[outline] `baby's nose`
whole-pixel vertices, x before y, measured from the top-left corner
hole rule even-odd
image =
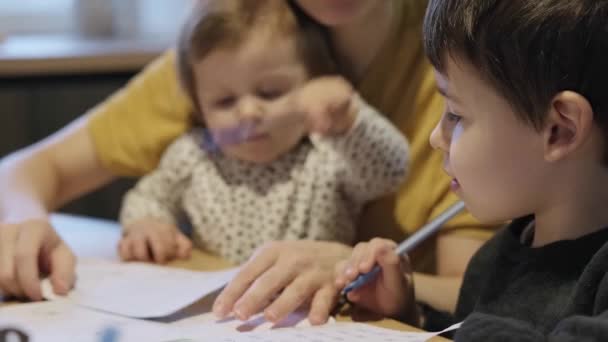
[[[253,120],[261,118],[263,115],[263,107],[260,101],[251,96],[249,96],[241,99],[238,104],[238,114],[241,119],[253,119]]]

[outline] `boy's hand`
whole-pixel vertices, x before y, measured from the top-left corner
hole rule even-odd
[[[360,104],[356,93],[350,83],[341,77],[335,76],[327,76],[314,79],[305,84],[296,94],[296,106],[301,112],[306,113],[311,133],[317,133],[323,135],[338,135],[346,133],[354,124]]]
[[[182,259],[189,259],[192,248],[192,242],[175,226],[151,218],[136,221],[124,227],[124,232],[118,248],[121,259],[128,261],[150,261],[162,264],[177,258]]]
[[[395,252],[396,244],[390,240],[375,238],[369,242],[361,243],[355,246],[351,258],[338,264],[336,268],[336,287],[343,288],[355,279],[361,274],[370,272],[376,264],[382,268],[377,277],[361,287],[350,292],[347,297],[351,302],[381,315],[391,317],[409,317],[411,313],[415,311],[415,305],[412,280],[412,273],[408,259],[399,257]]]

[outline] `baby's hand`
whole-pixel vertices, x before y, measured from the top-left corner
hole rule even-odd
[[[123,237],[119,243],[118,249],[121,259],[127,261],[150,261],[158,263],[164,263],[178,258],[183,259],[189,258],[192,248],[192,243],[178,228],[173,225],[165,223],[155,219],[148,218],[136,221],[124,227]]]
[[[296,101],[298,109],[307,115],[311,133],[316,133],[324,135],[337,135],[345,133],[352,127],[356,119],[360,104],[358,96],[349,82],[342,77],[334,76],[327,76],[314,79],[305,84],[298,92]]]
[[[382,271],[372,280],[363,286],[348,293],[347,297],[351,302],[383,316],[404,318],[409,317],[411,312],[415,312],[415,306],[410,265],[408,259],[399,257],[395,252],[396,244],[390,240],[376,238],[368,242],[357,244],[354,249],[351,258],[340,263],[336,266],[336,284],[337,288],[343,288],[355,279],[361,274],[370,272],[377,263]]]

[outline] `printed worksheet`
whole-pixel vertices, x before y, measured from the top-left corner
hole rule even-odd
[[[247,332],[271,330],[275,329],[291,327],[307,327],[312,326],[308,320],[308,308],[304,307],[290,314],[283,320],[275,324],[266,320],[261,312],[255,315],[246,321],[239,320],[232,315],[224,319],[218,319],[212,312],[212,305],[220,291],[216,291],[193,304],[171,315],[157,319],[154,321],[167,323],[174,327],[178,327],[183,332],[188,332],[188,335],[195,336],[203,336],[212,330],[219,333],[224,332]],[[335,319],[331,316],[326,324],[335,324]]]
[[[61,297],[53,293],[52,288],[48,279],[42,282],[42,288],[44,297],[49,300],[63,299],[75,304],[119,315],[136,318],[151,318],[167,316],[191,304],[224,286],[236,273],[238,269],[234,268],[223,271],[209,272],[200,272],[136,262],[128,263],[91,259],[79,259],[76,269],[77,280],[74,288],[66,297]]]
[[[440,332],[405,332],[376,327],[365,324],[357,323],[338,323],[314,327],[280,329],[250,333],[232,334],[223,336],[219,335],[208,335],[194,339],[183,339],[173,340],[170,342],[198,342],[207,341],[230,342],[282,342],[303,341],[328,342],[424,342],[444,332],[454,330],[459,328],[461,324],[456,324]]]
[[[105,342],[103,337],[109,331],[113,332],[115,342],[197,342],[207,341],[230,342],[281,342],[304,341],[327,342],[424,342],[441,333],[411,332],[403,332],[381,328],[359,323],[337,323],[314,327],[291,327],[285,328],[273,327],[264,331],[241,332],[230,329],[223,329],[212,324],[203,324],[199,330],[189,329],[185,326],[140,320],[114,315],[77,306],[66,300],[59,300],[9,306],[0,310],[0,329],[9,327],[19,329],[29,336],[31,342],[41,341],[48,342],[62,341],[97,342]],[[457,329],[459,324],[445,330]]]
[[[167,341],[183,337],[164,324],[132,319],[100,312],[75,305],[63,300],[57,300],[50,302],[41,302],[25,304],[13,305],[0,309],[0,329],[9,327],[21,330],[29,337],[29,341],[60,342],[70,341],[91,342],[103,342],[103,335],[110,329],[117,332],[117,341]]]

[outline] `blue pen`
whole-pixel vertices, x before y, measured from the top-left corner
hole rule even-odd
[[[403,255],[408,253],[430,236],[437,232],[441,226],[463,210],[465,206],[464,202],[460,201],[450,207],[436,218],[427,224],[407,239],[400,243],[396,249],[396,253],[399,255]],[[352,282],[345,287],[342,292],[342,296],[345,297],[349,292],[362,286],[374,278],[380,272],[380,268],[377,264],[370,272],[360,275]]]

